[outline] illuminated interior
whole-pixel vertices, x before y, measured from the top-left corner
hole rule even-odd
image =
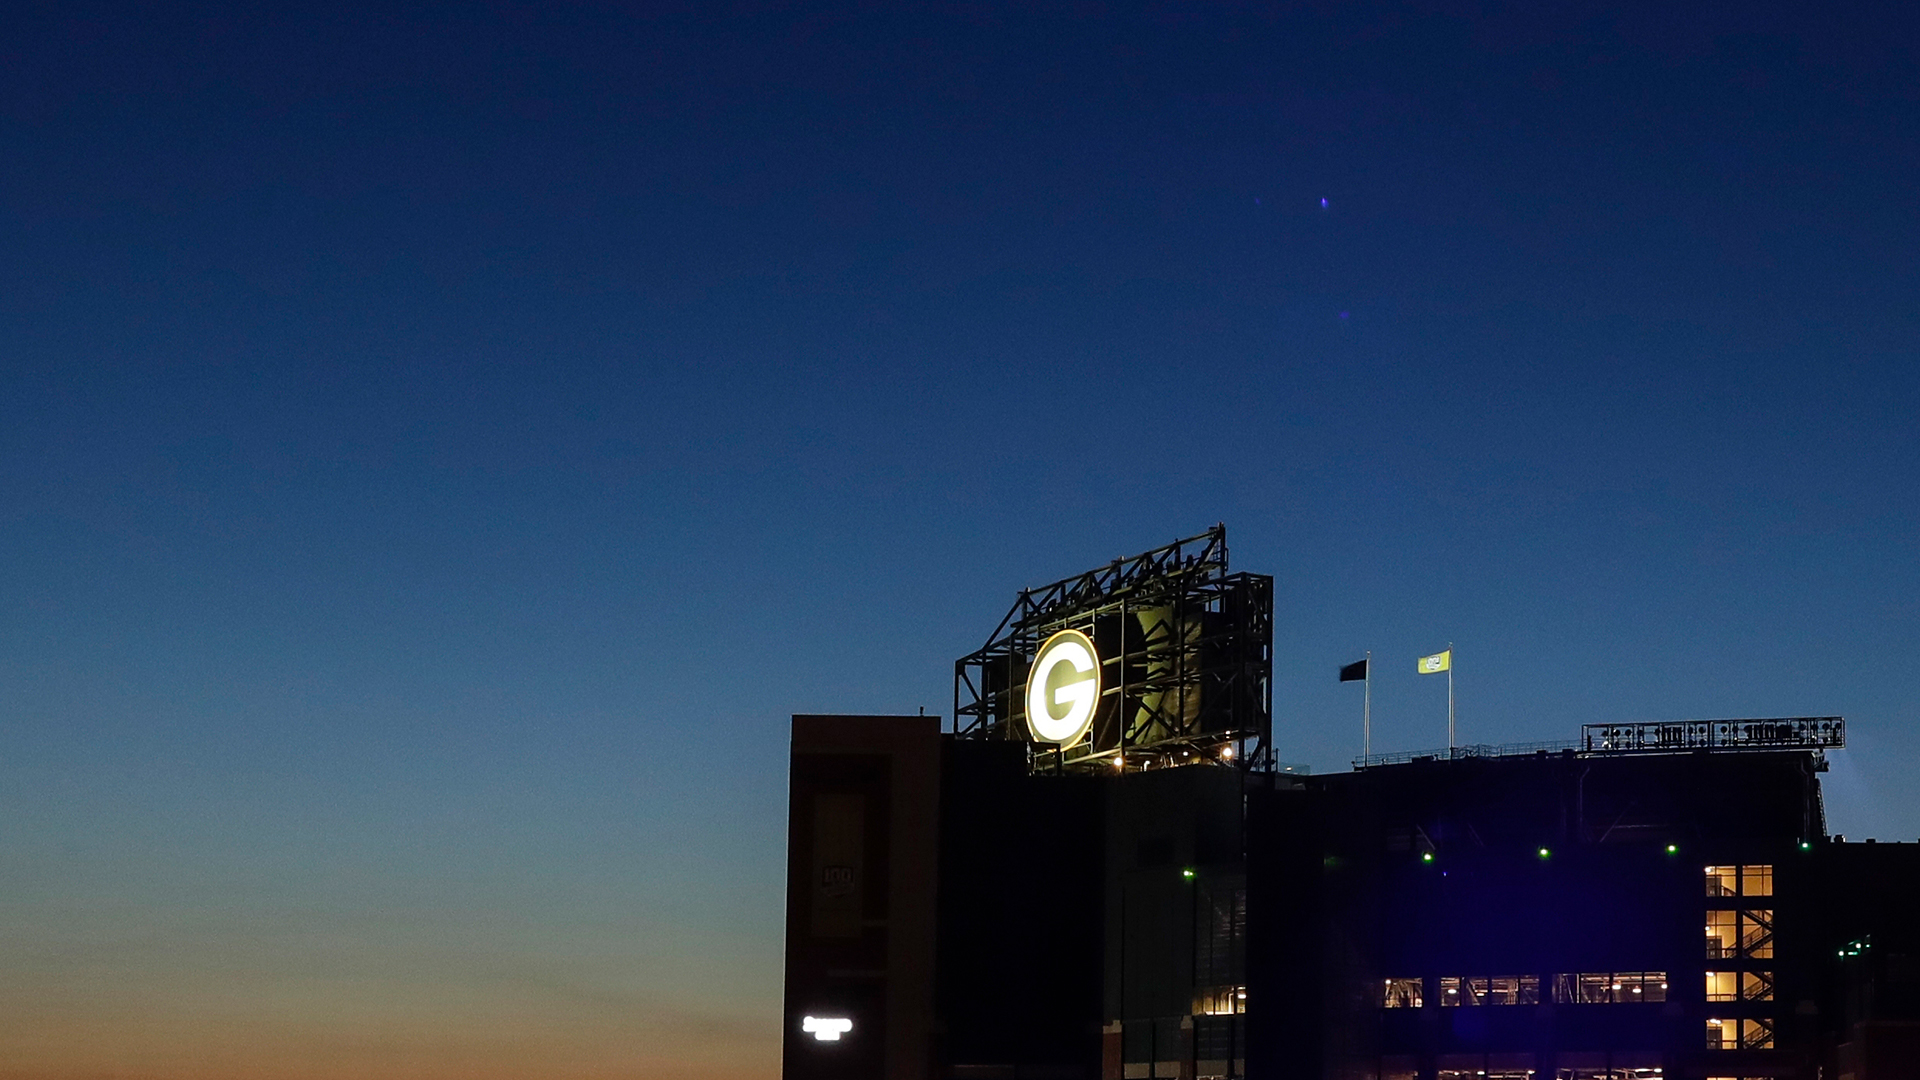
[[[1246,1010],[1246,987],[1242,985],[1202,987],[1195,992],[1194,1015],[1224,1015],[1243,1014]]]
[[[1730,897],[1738,895],[1737,880],[1737,868],[1733,866],[1710,866],[1705,867],[1705,895],[1709,897]]]
[[[1705,957],[1710,960],[1732,958],[1738,955],[1738,917],[1736,911],[1710,910],[1705,913]]]
[[[1740,947],[1741,955],[1754,958],[1773,958],[1773,912],[1769,910],[1749,910],[1740,912]]]
[[[1442,977],[1441,982],[1440,1004],[1444,1007],[1461,1006],[1538,1004],[1539,1000],[1539,976],[1495,976],[1491,977]]]
[[[1389,978],[1384,981],[1384,1008],[1420,1008],[1424,1005],[1423,990],[1423,981],[1418,978]]]
[[[1669,984],[1667,973],[1658,971],[1643,972],[1575,973],[1556,975],[1554,982],[1554,1001],[1563,1004],[1628,1004],[1666,1002]]]
[[[1706,1021],[1706,1048],[1711,1049],[1771,1049],[1774,1045],[1772,1021],[1760,1019],[1727,1019],[1713,1018]]]

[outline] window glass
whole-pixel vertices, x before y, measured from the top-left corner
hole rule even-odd
[[[1385,995],[1384,1006],[1388,1008],[1419,1008],[1423,1006],[1423,984],[1421,978],[1390,978],[1385,980]]]
[[[1231,1060],[1237,1056],[1235,1047],[1244,1045],[1244,1037],[1236,1038],[1239,1023],[1234,1016],[1200,1016],[1195,1019],[1193,1033],[1194,1054],[1196,1061],[1196,1076],[1224,1077]]]
[[[1709,897],[1730,897],[1736,895],[1736,868],[1732,866],[1706,866],[1705,871],[1705,895]]]
[[[1668,977],[1666,972],[1623,972],[1619,973],[1566,973],[1553,976],[1553,1000],[1558,1003],[1587,1004],[1625,1004],[1667,1001]],[[1538,992],[1537,979],[1522,978],[1517,1004],[1532,1003]]]
[[[1731,1001],[1736,1000],[1738,989],[1738,973],[1730,971],[1707,971],[1705,978],[1705,999],[1710,1002]]]
[[[1771,896],[1773,892],[1772,882],[1773,870],[1772,865],[1748,865],[1741,867],[1740,884],[1741,896]]]
[[[1772,1000],[1774,996],[1773,972],[1757,971],[1743,972],[1741,978],[1741,998],[1747,1000]]]
[[[1731,958],[1736,955],[1737,916],[1733,911],[1706,911],[1705,916],[1706,949],[1705,954],[1707,959]]]
[[[1538,976],[1503,976],[1474,981],[1480,993],[1480,1003],[1494,1005],[1513,1005],[1534,1004],[1538,1002]]]
[[[1747,1049],[1763,1049],[1772,1048],[1774,1044],[1773,1032],[1770,1021],[1758,1019],[1745,1019],[1740,1021],[1740,1047]]]
[[[1737,1045],[1738,1037],[1738,1021],[1711,1018],[1706,1020],[1705,1031],[1705,1047],[1710,1050],[1731,1049]]]
[[[1193,1010],[1196,1015],[1226,1015],[1244,1013],[1246,1004],[1245,987],[1231,985],[1206,987],[1196,989]]]
[[[1740,955],[1755,958],[1769,958],[1773,957],[1773,912],[1769,910],[1752,910],[1740,912]]]
[[[1521,976],[1512,980],[1515,984],[1515,995],[1510,1003],[1521,1005],[1539,1004],[1541,1000],[1539,976]]]
[[[1440,981],[1441,1006],[1523,1005],[1537,1004],[1541,998],[1539,976],[1493,976],[1489,977],[1443,977]]]
[[[1665,1000],[1666,975],[1662,972],[1627,972],[1614,974],[1611,986],[1614,1003],[1638,1003]]]

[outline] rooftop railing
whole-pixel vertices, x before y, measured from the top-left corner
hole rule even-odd
[[[1462,745],[1448,748],[1373,755],[1352,760],[1355,769],[1389,765],[1482,758],[1506,758],[1570,753],[1577,757],[1701,751],[1726,752],[1777,750],[1824,750],[1845,747],[1845,722],[1843,717],[1801,717],[1795,718],[1723,719],[1583,725],[1581,740]]]

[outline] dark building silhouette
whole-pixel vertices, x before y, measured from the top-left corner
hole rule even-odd
[[[788,926],[786,1076],[1036,1080],[1235,1077],[1565,1080],[1742,1077],[1872,1080],[1920,1075],[1919,844],[1851,843],[1828,835],[1819,796],[1820,750],[1559,751],[1504,755],[1484,749],[1309,777],[1212,761],[1100,773],[1035,771],[1026,744],[942,734],[931,718],[796,717]],[[806,1017],[851,1025],[837,1040],[804,1030]]]
[[[1845,722],[1835,716],[1586,726],[1577,741],[1363,758],[1350,773],[1311,777],[1275,762],[1271,735],[1272,578],[1230,570],[1224,525],[1021,594],[982,647],[957,660],[952,727],[926,717],[794,717],[790,834],[784,1074],[795,1080],[1437,1080],[1920,1080],[1920,988],[1913,921],[1920,910],[1920,845],[1850,844],[1828,834],[1818,783],[1828,750],[1844,746]],[[1341,667],[1341,680],[1368,678],[1370,660]]]

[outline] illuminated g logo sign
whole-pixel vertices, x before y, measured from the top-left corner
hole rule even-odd
[[[1091,728],[1100,694],[1100,660],[1089,636],[1077,630],[1062,630],[1051,637],[1040,647],[1032,668],[1026,696],[1027,723],[1034,741],[1056,744],[1064,748],[1079,742]]]

